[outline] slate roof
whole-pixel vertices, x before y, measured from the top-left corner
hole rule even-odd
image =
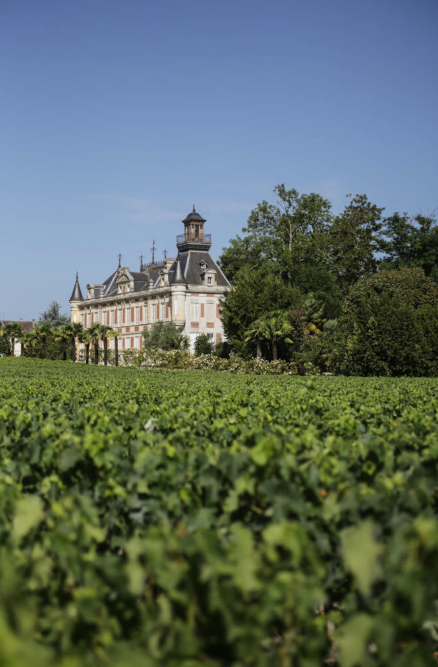
[[[180,252],[168,270],[170,285],[181,284],[205,286],[202,275],[206,270],[211,269],[216,272],[216,286],[231,288],[230,284],[221,270],[208,252],[197,250],[188,250],[184,252]],[[152,278],[154,288],[160,286],[161,273],[165,267],[162,263],[155,265],[148,265],[143,272],[132,272],[125,268],[127,278],[133,282],[133,290],[129,294],[150,290],[149,282]],[[117,278],[117,269],[101,285],[94,288],[94,298],[114,297],[118,295]],[[201,265],[202,261],[206,263],[206,269]],[[103,287],[103,295],[99,289]]]
[[[203,261],[207,263],[207,268],[216,271],[217,286],[230,287],[230,284],[221,270],[208,252],[196,250],[189,250],[178,255],[180,261],[181,271],[184,279],[184,283],[194,285],[204,285],[202,278],[202,274],[204,270],[200,265]],[[169,280],[170,284],[174,284],[173,275],[176,263],[171,266],[172,276]]]
[[[69,301],[71,302],[74,301],[82,301],[84,300],[79,283],[78,278],[78,274],[76,274],[76,280],[71,297]]]
[[[186,217],[182,222],[184,223],[189,222],[206,222],[206,218],[205,220],[201,215],[196,212],[195,207],[193,204],[193,210]]]

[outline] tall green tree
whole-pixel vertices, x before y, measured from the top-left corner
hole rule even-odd
[[[64,325],[69,324],[70,320],[69,315],[61,313],[61,307],[59,303],[55,301],[52,301],[44,312],[40,314],[37,324],[45,324],[50,326],[54,328],[57,328]]]
[[[355,195],[347,205],[342,213],[334,219],[330,229],[331,263],[331,268],[345,294],[351,286],[361,278],[376,272],[378,265],[377,253],[380,248],[380,233],[382,226],[381,220],[383,209],[368,201],[366,195]]]
[[[330,202],[317,193],[300,195],[296,189],[287,190],[282,183],[273,189],[277,199],[276,204],[270,204],[264,200],[250,213],[246,227],[242,230],[245,235],[242,239],[239,235],[221,255],[220,264],[228,278],[232,281],[242,268],[253,270],[266,263],[291,284],[292,280],[291,271],[297,265],[327,260],[328,250],[327,236],[328,226],[331,220]]]
[[[247,332],[254,321],[273,311],[289,310],[299,305],[303,298],[301,292],[287,283],[270,268],[265,265],[254,270],[244,269],[235,277],[233,287],[223,304],[222,311],[222,320],[225,333],[234,350],[246,356],[253,356],[256,348],[256,339],[248,338]]]
[[[386,218],[383,222],[381,246],[384,256],[381,262],[382,268],[389,269],[412,268],[422,268],[427,276],[434,278],[436,273],[438,279],[438,226],[434,216],[428,216],[418,215],[412,218],[405,214],[394,213],[391,217]]]

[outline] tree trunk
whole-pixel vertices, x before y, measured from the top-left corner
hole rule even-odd
[[[85,343],[85,360],[86,364],[89,364],[89,347],[90,343]]]
[[[107,366],[108,364],[108,341],[106,337],[103,339],[104,351],[104,365]]]
[[[99,361],[99,342],[97,341],[95,341],[94,346],[94,361],[95,365],[98,365]]]
[[[11,336],[11,356],[14,357],[15,355],[15,340],[14,336]]]
[[[64,341],[62,342],[63,356],[63,361],[66,361],[67,355],[67,351],[66,347],[67,347],[66,341]]]
[[[276,361],[278,357],[277,346],[277,340],[275,336],[272,341],[272,346],[273,360]]]
[[[262,343],[260,338],[257,338],[257,359],[261,359],[262,357]]]
[[[22,341],[21,344],[21,356],[24,357],[24,345]]]
[[[119,360],[118,349],[118,337],[116,336],[114,340],[115,340],[115,365],[117,368]]]

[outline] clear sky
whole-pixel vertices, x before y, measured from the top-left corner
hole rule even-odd
[[[0,0],[0,319],[35,318],[54,299],[67,309],[77,269],[84,292],[87,283],[100,283],[116,268],[118,252],[123,253],[123,264],[138,271],[140,253],[150,258],[151,239],[155,237],[159,254],[175,255],[175,239],[193,203],[207,221],[205,229],[213,235],[213,257],[244,226],[251,209],[262,199],[273,200],[272,188],[281,182],[302,192],[316,191],[331,199],[335,212],[344,207],[346,193],[364,193],[389,214],[398,211],[431,213],[438,205],[438,1],[433,0]]]

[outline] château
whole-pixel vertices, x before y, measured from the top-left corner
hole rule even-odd
[[[221,304],[230,289],[230,283],[210,254],[211,235],[204,233],[205,220],[194,208],[183,221],[184,233],[177,236],[177,258],[166,258],[157,263],[154,256],[148,265],[141,262],[139,271],[131,271],[129,267],[122,267],[119,255],[119,266],[106,280],[98,284],[87,284],[87,296],[83,296],[77,275],[70,301],[72,322],[80,322],[86,329],[96,322],[107,325],[119,333],[119,350],[142,348],[142,331],[158,321],[173,322],[182,328],[183,333],[189,337],[191,350],[198,335],[204,333],[216,344],[225,339],[221,319]],[[109,346],[114,347],[113,338]]]

